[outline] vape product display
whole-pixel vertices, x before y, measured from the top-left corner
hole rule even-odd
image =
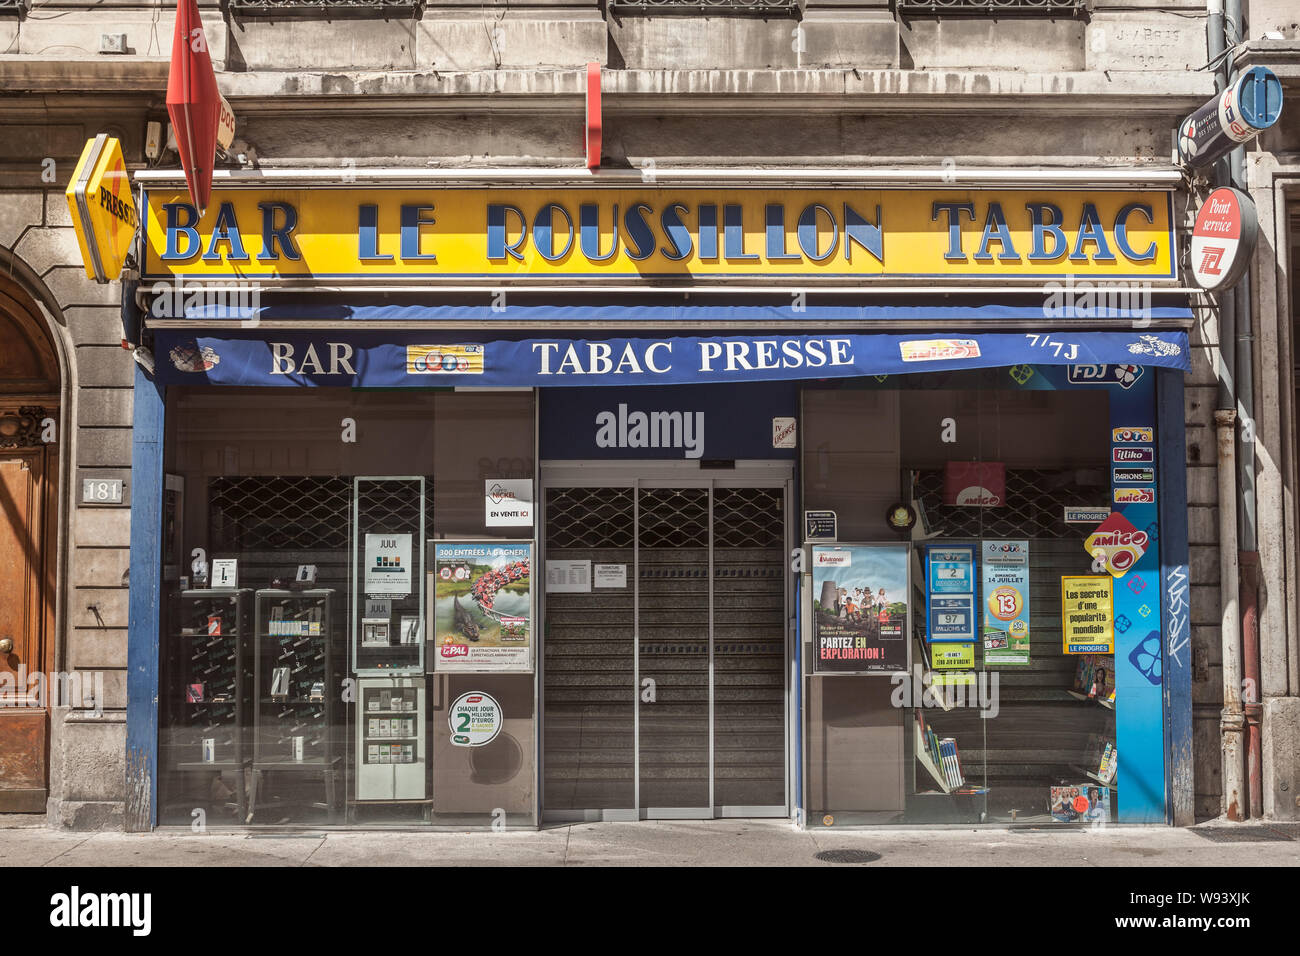
[[[193,785],[211,793],[211,785],[203,783],[204,777],[191,775],[220,773],[229,784],[225,791],[240,810],[244,806],[243,771],[252,757],[247,734],[252,721],[252,590],[204,589],[174,592],[167,605],[167,637],[164,646],[160,717],[170,731],[159,739],[160,769],[181,774]]]
[[[358,477],[353,479],[352,538],[352,596],[349,627],[351,637],[352,669],[358,676],[411,675],[425,673],[423,619],[426,583],[425,562],[426,485],[424,477]]]
[[[356,801],[422,800],[426,798],[427,752],[425,738],[425,687],[423,678],[360,678],[358,682],[357,752],[360,758],[355,769]]]
[[[401,619],[401,643],[405,645],[413,645],[421,641],[422,637],[420,625],[420,618],[413,616],[403,616]]]
[[[254,782],[250,801],[250,817],[257,812],[258,794],[263,802],[280,799],[284,791],[302,791],[297,782],[316,776],[325,783],[326,805],[332,814],[338,810],[335,798],[343,770],[342,748],[336,744],[336,694],[328,689],[340,687],[341,671],[330,611],[335,591],[327,589],[296,591],[265,589],[256,591],[256,634],[255,679],[257,691],[253,756]],[[276,776],[292,771],[297,780]]]

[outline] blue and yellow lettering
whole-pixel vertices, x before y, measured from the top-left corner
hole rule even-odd
[[[524,245],[528,237],[528,224],[521,210],[512,205],[496,204],[489,204],[487,211],[487,256],[489,260],[504,260],[508,255],[518,261],[523,261],[524,257],[520,247]],[[520,234],[512,244],[508,240],[507,214],[513,214],[519,221]]]
[[[361,204],[359,208],[359,223],[358,227],[359,259],[364,260],[373,260],[392,261],[392,254],[381,254],[378,249],[378,206],[371,204]]]
[[[539,255],[549,262],[557,262],[566,257],[572,246],[574,238],[574,231],[572,218],[562,206],[551,202],[540,209],[534,219],[533,228],[534,241]],[[559,253],[554,252],[553,225],[553,214],[557,211],[566,221],[566,237],[564,245]]]
[[[838,226],[831,211],[822,204],[813,204],[806,207],[801,214],[798,225],[798,242],[804,256],[816,263],[829,259],[836,251],[839,239]],[[818,215],[819,211],[824,213],[830,225],[831,235],[830,243],[825,252],[821,252],[819,242]]]
[[[248,261],[248,256],[243,245],[233,205],[229,202],[222,202],[220,206],[208,247],[202,258],[206,261],[221,261],[221,255],[217,248],[220,243],[226,243],[229,247],[227,261]]]
[[[950,261],[966,261],[966,256],[963,251],[961,236],[960,214],[965,212],[973,223],[975,219],[974,203],[942,202],[933,202],[931,222],[937,221],[941,212],[947,216],[948,246],[944,259]]]
[[[786,237],[784,204],[766,204],[765,211],[766,256],[769,261],[795,260],[799,258],[798,254],[786,252]]]
[[[1089,258],[1084,249],[1085,243],[1095,243],[1097,249],[1092,261],[1115,261],[1115,255],[1110,251],[1095,204],[1086,201],[1083,206],[1083,211],[1078,236],[1073,251],[1069,257],[1071,261],[1085,261]]]
[[[580,204],[580,218],[579,223],[580,247],[585,258],[592,262],[603,262],[616,257],[619,247],[619,207],[614,203],[612,221],[613,235],[609,252],[601,254],[600,245],[600,208],[598,204]]]
[[[1127,232],[1127,221],[1133,212],[1141,212],[1149,225],[1154,223],[1153,208],[1149,205],[1138,203],[1130,203],[1122,208],[1116,216],[1113,233],[1115,242],[1122,254],[1131,261],[1149,261],[1156,258],[1156,244],[1153,239],[1141,254],[1133,250],[1129,244]]]
[[[974,256],[975,261],[991,261],[993,257],[988,251],[989,242],[997,241],[1002,247],[997,259],[1004,261],[1020,259],[1014,247],[1011,237],[1000,203],[990,201],[978,251]]]
[[[745,240],[743,218],[743,207],[738,204],[724,204],[724,251],[726,259],[739,261],[758,260],[758,254],[746,253],[744,249]]]
[[[876,205],[876,220],[873,224],[846,203],[843,205],[844,221],[844,252],[845,260],[851,262],[852,246],[857,244],[883,264],[883,241],[881,207]]]
[[[689,257],[693,249],[693,245],[689,230],[684,226],[681,216],[690,212],[687,207],[679,203],[675,203],[666,207],[660,217],[661,225],[670,245],[662,247],[661,252],[664,257],[673,261],[680,261]]]
[[[421,228],[426,225],[433,225],[436,221],[431,214],[426,219],[426,213],[430,214],[434,213],[434,207],[430,205],[403,204],[400,208],[400,231],[399,250],[400,258],[404,260],[419,260],[436,261],[436,253],[421,253]]]
[[[277,261],[281,253],[289,261],[298,261],[302,258],[291,235],[297,224],[298,214],[295,207],[285,202],[258,202],[262,215],[262,249],[257,258],[261,262]],[[277,213],[283,213],[283,223],[276,226]],[[281,252],[275,251],[278,243]]]
[[[653,210],[645,203],[636,203],[629,208],[625,214],[624,223],[629,243],[636,248],[628,250],[628,257],[635,261],[645,260],[654,254],[656,242],[654,235],[645,218]]]
[[[716,260],[718,256],[718,231],[717,208],[716,204],[700,204],[698,218],[698,236],[699,258],[703,260]]]
[[[163,207],[166,217],[166,249],[161,258],[165,261],[186,260],[198,254],[201,249],[201,242],[195,225],[199,218],[197,209],[189,203],[165,203]],[[178,248],[179,240],[183,235],[186,241],[186,247],[183,252]],[[184,221],[180,220],[184,212]]]
[[[1063,216],[1059,207],[1051,203],[1027,203],[1026,208],[1031,218],[1032,247],[1028,258],[1030,262],[1039,261],[1052,261],[1060,258],[1068,252],[1069,244],[1062,228]],[[1048,236],[1052,237],[1053,246],[1050,252],[1046,246],[1046,240]]]

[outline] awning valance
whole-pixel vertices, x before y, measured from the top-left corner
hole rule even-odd
[[[815,334],[743,333],[700,336],[572,337],[449,332],[324,330],[312,332],[258,330],[205,333],[162,328],[156,332],[156,373],[161,383],[174,385],[321,386],[397,388],[452,387],[556,387],[810,380],[1020,365],[1069,365],[1081,381],[1109,381],[1127,366],[1154,366],[1190,371],[1188,336],[1182,331],[1012,332],[934,334]]]

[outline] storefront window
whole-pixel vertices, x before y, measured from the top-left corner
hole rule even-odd
[[[528,579],[533,531],[529,512],[534,471],[534,413],[532,392],[226,388],[169,389],[165,462],[168,511],[160,685],[159,821],[190,825],[200,814],[208,826],[256,824],[383,824],[530,825],[536,822],[535,702]],[[467,642],[492,646],[507,664],[484,673],[442,666],[441,618]],[[454,540],[478,556],[454,566],[439,549]],[[505,553],[500,580],[471,589],[495,557]],[[501,519],[501,501],[522,500],[513,518]],[[464,588],[453,581],[453,568],[464,568]]]
[[[803,493],[805,509],[835,511],[838,542],[815,545],[806,586],[806,805],[810,824],[1037,822],[1099,823],[1145,819],[1160,796],[1162,729],[1158,672],[1142,669],[1140,634],[1160,633],[1154,555],[1139,563],[1155,546],[1153,400],[1147,384],[1074,386],[1065,369],[1020,366],[941,375],[862,380],[803,391]],[[1117,553],[1093,533],[1116,520],[1137,531]],[[1118,770],[1118,750],[1126,750],[1124,770]]]

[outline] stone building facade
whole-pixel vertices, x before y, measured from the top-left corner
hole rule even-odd
[[[337,169],[340,183],[384,169],[582,169],[585,65],[603,65],[603,169],[638,169],[648,181],[670,170],[897,169],[900,181],[960,185],[967,176],[1041,170],[1103,183],[1110,169],[1169,170],[1176,124],[1216,91],[1207,48],[1207,7],[1193,0],[1024,0],[1010,3],[838,0],[675,3],[563,0],[505,3],[199,0],[219,84],[238,117],[234,148],[248,168],[276,171]],[[28,328],[37,316],[58,365],[59,424],[49,571],[39,576],[50,623],[34,640],[52,671],[102,673],[102,697],[50,707],[45,810],[51,826],[122,828],[128,795],[126,753],[133,360],[121,344],[122,287],[86,279],[63,193],[84,140],[102,131],[118,136],[132,168],[146,169],[146,125],[167,122],[164,100],[175,11],[169,3],[5,0],[0,5],[0,257],[4,318]],[[1255,260],[1259,529],[1266,597],[1262,603],[1265,808],[1274,819],[1294,819],[1300,679],[1297,675],[1294,327],[1296,288],[1291,280],[1300,167],[1300,126],[1286,120],[1248,153],[1250,191],[1260,209],[1262,239]],[[1216,817],[1225,811],[1220,774],[1221,604],[1215,413],[1219,367],[1216,308],[1196,297],[1193,370],[1185,380],[1194,776],[1178,824]],[[1284,0],[1250,0],[1237,65],[1267,64],[1298,94],[1300,29]],[[86,477],[122,479],[126,492],[120,504],[86,503],[81,482]],[[1185,233],[1204,185],[1188,181],[1177,191],[1176,222]]]

